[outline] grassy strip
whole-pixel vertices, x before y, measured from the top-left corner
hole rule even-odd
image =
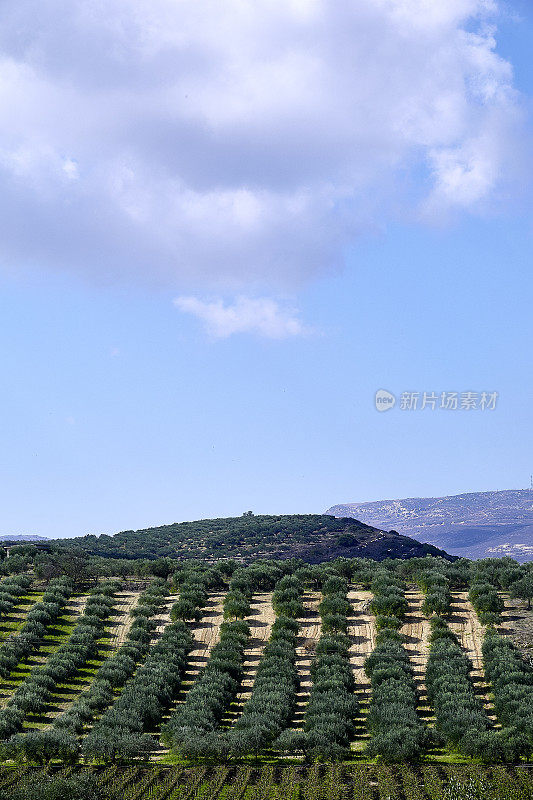
[[[43,596],[43,592],[30,591],[21,597],[19,602],[13,607],[12,611],[0,620],[0,644],[4,642],[9,637],[19,631],[25,623],[27,615],[37,603],[41,601]]]
[[[63,614],[52,627],[48,629],[38,649],[29,656],[21,661],[11,673],[8,679],[0,679],[0,701],[2,705],[21,685],[29,676],[34,669],[38,669],[45,664],[49,657],[53,655],[72,633],[78,618],[73,614]],[[71,601],[75,599],[80,595],[73,595]]]
[[[68,730],[76,734],[81,734],[94,718],[111,705],[126,682],[134,674],[138,664],[148,653],[152,636],[157,624],[154,617],[161,609],[169,591],[167,582],[156,578],[140,597],[137,606],[129,613],[134,619],[125,642],[95,671],[94,678],[88,690],[83,692],[72,706],[54,721],[54,727]]]
[[[5,739],[21,730],[27,717],[38,722],[60,682],[70,678],[98,652],[98,640],[101,638],[105,623],[112,612],[113,606],[112,594],[117,590],[117,582],[107,581],[94,589],[89,596],[84,613],[68,638],[48,660],[45,665],[32,671],[10,699],[6,707],[0,711],[0,737]]]
[[[28,590],[31,586],[32,580],[30,576],[25,574],[6,577],[0,584],[0,620],[2,620],[13,611],[16,606],[20,605],[22,601],[27,595]]]
[[[23,659],[27,657],[38,648],[48,630],[64,611],[69,598],[72,593],[72,586],[67,578],[61,577],[52,581],[42,596],[40,602],[35,603],[27,614],[25,622],[23,623],[17,636],[11,636],[0,648],[0,676],[7,679],[11,672]]]

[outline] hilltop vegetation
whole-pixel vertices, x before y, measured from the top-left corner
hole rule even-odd
[[[90,555],[117,558],[142,558],[151,559],[164,557],[208,559],[233,558],[244,561],[260,558],[300,558],[313,564],[339,557],[365,557],[380,560],[387,558],[408,558],[427,555],[448,556],[443,551],[392,532],[385,532],[350,518],[338,519],[329,515],[253,515],[249,512],[240,517],[215,519],[178,523],[135,531],[124,531],[111,536],[103,534],[99,536],[90,535],[56,542],[59,547],[75,547]]]

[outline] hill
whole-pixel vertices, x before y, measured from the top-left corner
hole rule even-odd
[[[533,560],[533,490],[506,490],[504,491],[469,493],[446,497],[397,499],[368,503],[349,503],[332,506],[327,512],[339,517],[354,517],[370,525],[388,529],[393,528],[403,534],[445,549],[453,554],[469,558],[499,557],[509,555],[521,562]]]
[[[213,519],[179,523],[134,531],[125,531],[112,535],[88,536],[58,541],[57,545],[76,546],[91,555],[119,558],[157,558],[164,557],[209,559],[232,558],[243,561],[261,558],[285,559],[300,558],[310,563],[317,563],[339,557],[366,557],[378,560],[429,555],[442,556],[449,559],[448,554],[434,547],[396,533],[383,531],[352,518],[337,518],[332,515],[284,515],[278,516],[245,514],[241,517]]]

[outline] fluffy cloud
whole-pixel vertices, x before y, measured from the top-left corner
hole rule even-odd
[[[4,0],[0,7],[0,260],[11,267],[28,264],[75,270],[101,280],[146,280],[189,291],[273,290],[290,287],[340,263],[343,249],[366,226],[382,225],[395,214],[440,215],[454,209],[470,212],[497,196],[516,151],[514,129],[517,112],[510,65],[496,54],[493,27],[497,7],[489,0],[223,0]],[[198,304],[195,314],[211,317],[214,332],[245,311]]]
[[[194,297],[178,297],[174,302],[177,308],[183,312],[191,314],[203,322],[209,335],[214,338],[226,338],[236,333],[253,333],[275,339],[306,335],[311,331],[302,324],[294,310],[282,307],[271,298],[251,298],[240,296],[232,303],[226,304],[221,300],[206,302]]]

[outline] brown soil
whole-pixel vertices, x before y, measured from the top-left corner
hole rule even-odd
[[[404,646],[409,656],[419,699],[419,713],[429,722],[432,715],[432,711],[427,704],[427,690],[425,682],[425,676],[429,652],[429,641],[430,627],[429,620],[423,613],[421,609],[425,597],[420,591],[408,590],[405,594],[408,604],[408,608],[401,631],[405,638]]]
[[[371,691],[370,681],[364,671],[364,662],[374,648],[376,635],[375,619],[369,608],[373,593],[369,591],[353,589],[348,592],[348,598],[354,610],[348,620],[348,635],[351,641],[350,650],[350,661],[352,665],[356,686],[355,691],[359,704],[359,714],[355,721],[356,725],[355,740],[352,744],[352,749],[361,750],[365,745],[368,735],[365,724],[365,718],[370,701]]]
[[[117,609],[106,626],[108,633],[107,646],[102,662],[109,658],[118,647],[124,642],[133,622],[130,612],[137,604],[141,591],[135,592],[123,592],[115,594]],[[82,677],[85,669],[81,666],[79,686],[75,691],[69,691],[66,698],[55,702],[52,710],[47,713],[47,717],[54,719],[69,708],[74,703],[81,693],[87,689],[92,681],[92,676]],[[81,601],[80,608],[84,609],[87,598],[77,598]]]
[[[174,604],[178,599],[176,595],[168,597],[163,601],[161,609],[154,618],[157,623],[156,627],[152,636],[151,645],[152,647],[160,637],[167,626],[171,621],[170,616],[170,612]]]
[[[456,635],[465,653],[473,664],[471,674],[476,691],[484,706],[490,719],[495,720],[494,708],[489,698],[490,688],[486,682],[483,665],[482,650],[482,645],[485,629],[481,624],[475,611],[468,598],[468,592],[460,592],[454,591],[452,595],[452,608],[448,623],[451,629]]]
[[[297,639],[296,654],[296,665],[298,670],[300,685],[297,695],[296,707],[292,727],[301,727],[311,685],[310,667],[315,655],[316,644],[320,636],[321,625],[318,609],[321,599],[321,594],[317,592],[306,592],[303,599],[306,612],[305,616],[298,620],[300,627]]]
[[[77,618],[83,614],[89,597],[89,595],[83,595],[73,598],[71,598],[67,604],[63,616],[72,616]]]
[[[183,675],[182,686],[179,695],[174,699],[163,718],[162,725],[167,721],[177,706],[185,702],[188,692],[194,683],[202,669],[206,665],[210,652],[219,639],[221,625],[223,621],[223,604],[225,593],[215,593],[210,596],[200,621],[194,625],[192,630],[196,646],[190,652],[186,670]],[[168,749],[159,742],[154,752],[158,758],[168,753]],[[170,603],[168,610],[162,615],[161,630],[169,623],[164,621],[169,615],[170,608],[177,598],[173,597]]]
[[[202,618],[193,628],[193,633],[196,645],[190,653],[187,671],[184,676],[184,681],[193,681],[201,670],[205,665],[208,659],[210,651],[219,639],[220,630],[220,626],[223,621],[223,608],[224,592],[211,595],[205,608]]]
[[[467,592],[452,592],[452,612],[449,618],[449,626],[457,636],[461,645],[472,662],[474,674],[483,675],[483,663],[481,650],[484,634],[484,628],[479,621],[478,617],[469,600]]]
[[[247,620],[250,626],[251,634],[249,645],[245,651],[244,674],[241,691],[237,695],[236,702],[241,705],[250,697],[259,662],[266,644],[270,636],[272,625],[276,617],[272,608],[272,593],[255,595],[251,603],[252,611],[252,616]]]
[[[429,619],[423,614],[421,607],[425,598],[421,592],[409,590],[404,594],[408,602],[408,610],[404,620],[404,624],[400,630],[405,637],[405,648],[408,653],[413,669],[416,683],[421,693],[425,694],[425,674],[429,653],[429,642],[430,626]]]
[[[113,626],[110,631],[109,645],[115,649],[121,646],[126,639],[134,620],[130,612],[134,609],[138,602],[141,592],[138,591],[134,592],[130,591],[117,594],[117,611],[113,618]]]
[[[350,590],[347,597],[353,608],[353,614],[348,619],[348,634],[351,640],[350,653],[350,661],[352,665],[357,688],[361,688],[366,692],[370,686],[370,682],[364,671],[364,663],[367,656],[374,650],[376,636],[375,619],[369,608],[372,597],[372,592],[363,590]]]

